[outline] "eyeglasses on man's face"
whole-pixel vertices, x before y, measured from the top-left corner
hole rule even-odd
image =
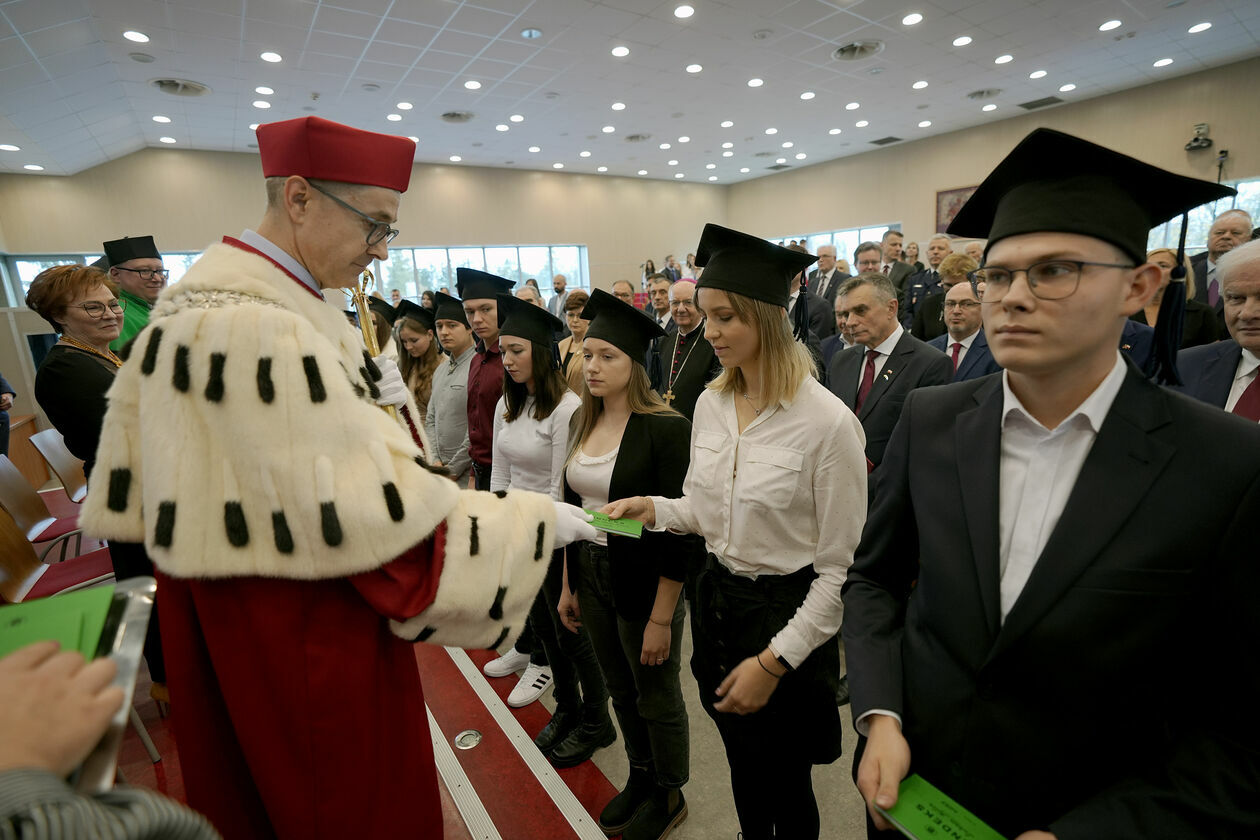
[[[1036,263],[1022,269],[984,266],[966,275],[974,290],[980,298],[977,287],[981,283],[986,283],[982,299],[986,303],[993,303],[1002,300],[1012,285],[1015,275],[1024,273],[1032,295],[1043,300],[1060,300],[1071,296],[1077,290],[1082,272],[1087,267],[1133,269],[1135,265],[1072,260],[1050,260]]]
[[[979,301],[975,301],[963,300],[959,301],[955,300],[946,300],[943,305],[946,311],[957,309],[964,310],[964,311],[973,309],[981,305]]]
[[[324,189],[311,182],[313,188],[343,208],[353,213],[369,223],[370,227],[366,236],[367,245],[372,246],[382,242],[389,243],[398,235],[399,231],[391,227],[389,223],[381,221],[363,212]]]
[[[122,266],[113,266],[113,268],[138,274],[142,280],[148,281],[156,277],[162,280],[166,280],[169,276],[169,271],[163,268],[155,269],[135,269]]]
[[[111,301],[107,304],[99,301],[90,301],[74,305],[79,308],[83,309],[92,320],[101,320],[104,316],[107,309],[114,315],[121,315],[124,311],[125,307],[122,301],[116,299]]]

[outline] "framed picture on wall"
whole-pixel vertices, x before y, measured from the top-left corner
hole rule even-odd
[[[976,190],[978,186],[971,186],[940,191],[936,192],[936,233],[945,233],[946,229],[961,208]]]

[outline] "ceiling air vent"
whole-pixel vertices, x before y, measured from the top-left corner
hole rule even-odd
[[[776,164],[765,168],[769,170],[774,171],[780,171],[785,169],[792,168],[787,164]]]
[[[833,52],[833,58],[840,61],[857,61],[872,57],[882,52],[885,47],[884,42],[879,40],[864,40],[849,43],[841,46]]]
[[[1020,107],[1026,110],[1033,110],[1062,103],[1064,100],[1058,97],[1050,96],[1044,98],[1019,104]]]
[[[172,96],[195,97],[202,96],[210,93],[210,88],[206,85],[195,81],[180,79],[168,79],[155,79],[149,82],[161,92]]]
[[[872,145],[883,146],[902,141],[903,138],[892,136],[887,136],[876,140],[869,141]]]
[[[652,135],[639,133],[640,134],[632,134],[625,136],[624,141],[631,143],[637,143],[645,141],[651,138]]]
[[[473,119],[474,115],[472,112],[462,111],[451,111],[441,114],[440,118],[444,121],[449,123],[458,124],[466,123]]]
[[[967,94],[967,99],[974,101],[980,101],[993,98],[1001,94],[1003,90],[995,88],[983,89],[973,91]]]
[[[781,153],[773,151],[762,151],[754,153],[754,157],[776,157]]]

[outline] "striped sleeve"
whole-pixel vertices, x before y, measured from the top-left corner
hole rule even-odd
[[[94,840],[220,840],[220,836],[203,816],[174,801],[152,791],[138,788],[121,788],[93,797],[79,795],[53,774],[37,769],[20,769],[0,773],[0,840],[59,840],[63,838]]]

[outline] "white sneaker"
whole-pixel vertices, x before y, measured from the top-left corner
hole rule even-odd
[[[552,682],[552,673],[550,667],[529,664],[517,685],[513,688],[507,700],[508,705],[515,708],[524,707],[539,699]]]
[[[521,653],[512,648],[508,652],[497,658],[486,663],[482,670],[486,676],[495,678],[504,677],[523,670],[528,666],[530,658],[529,654]]]

